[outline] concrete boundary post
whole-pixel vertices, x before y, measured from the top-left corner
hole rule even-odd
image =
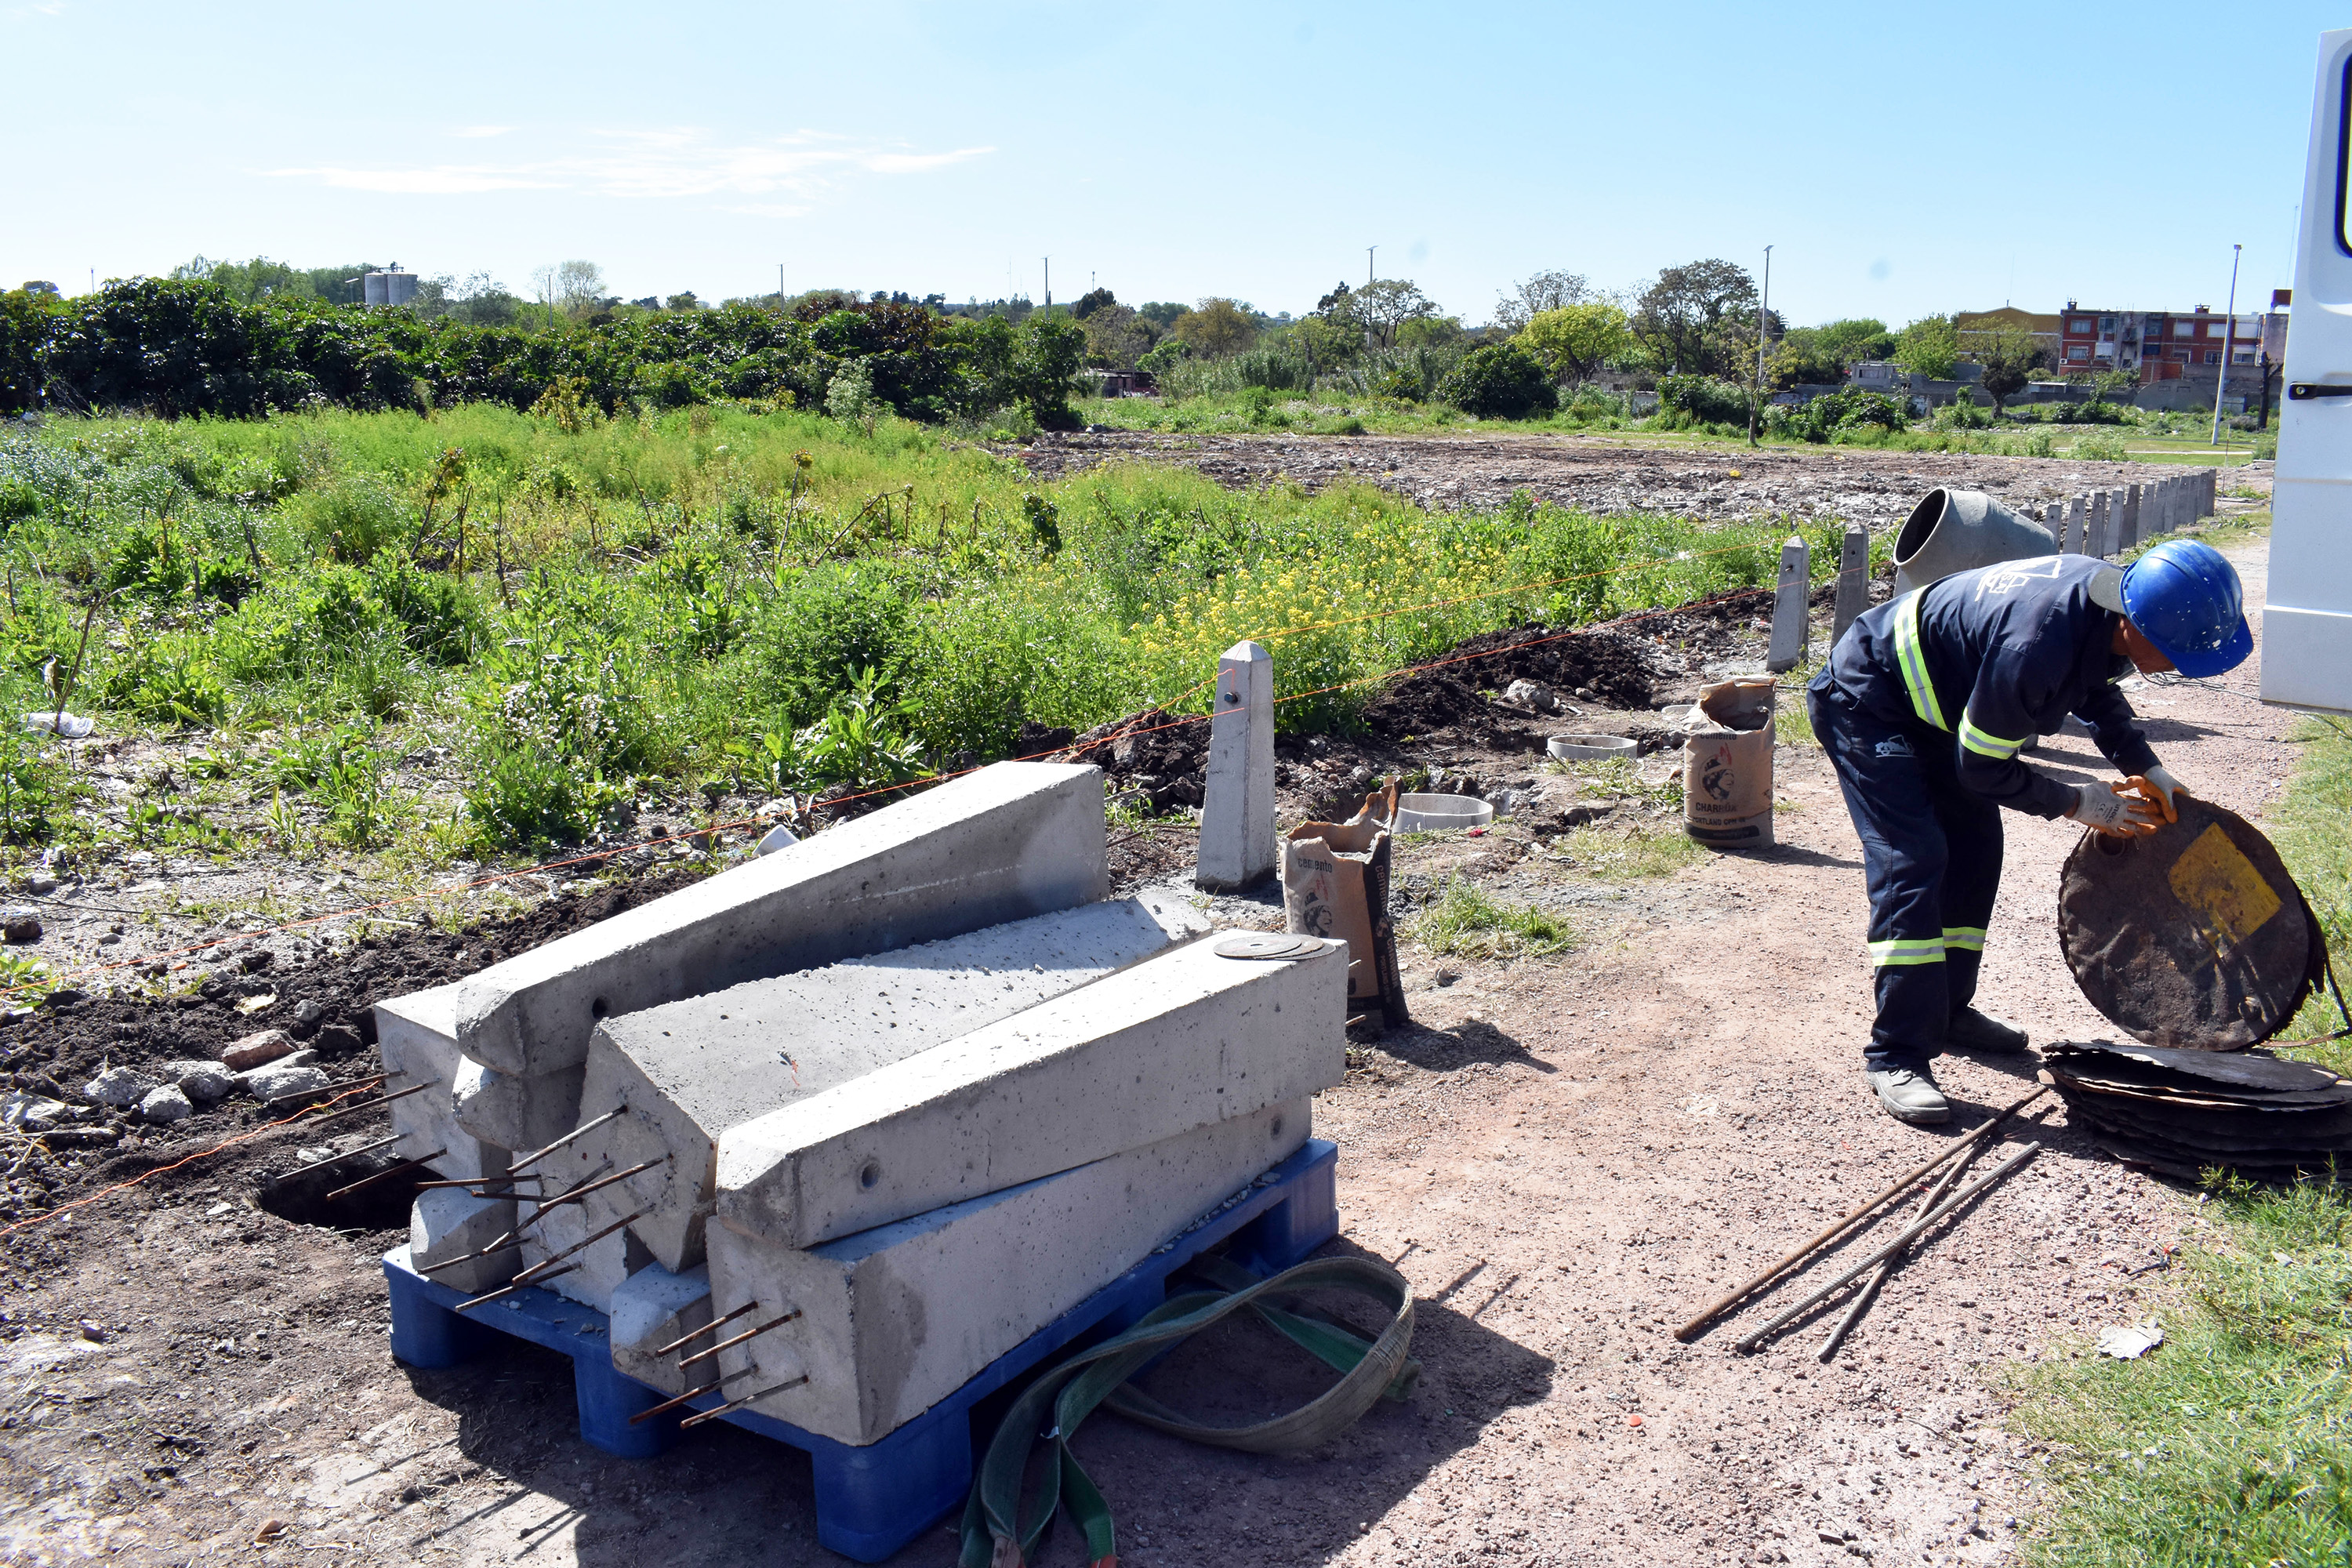
[[[1804,660],[1810,646],[1809,603],[1809,547],[1801,536],[1791,535],[1783,544],[1780,557],[1769,649],[1767,661],[1767,671],[1779,672],[1794,668]]]
[[[2113,552],[2108,494],[2105,491],[2095,491],[2088,498],[2086,509],[2086,554],[2105,558]]]
[[[1271,654],[1256,642],[1245,640],[1228,649],[1221,658],[1212,700],[1213,703],[1196,886],[1209,891],[1238,891],[1271,876],[1276,865],[1273,679]]]
[[[2079,494],[2068,498],[2065,503],[2065,520],[2062,543],[2067,552],[2074,553],[2089,553],[2086,526],[2086,500]]]
[[[2126,546],[2137,544],[2142,537],[2143,510],[2143,485],[2134,482],[2123,490],[2122,523],[2119,534],[2122,544]]]
[[[1849,526],[1843,538],[1832,623],[1832,648],[1849,626],[1867,608],[1869,536],[1864,528]]]

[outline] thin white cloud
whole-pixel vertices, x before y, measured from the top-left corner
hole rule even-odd
[[[808,198],[859,175],[889,176],[929,172],[987,155],[996,150],[986,145],[930,153],[856,142],[838,135],[805,132],[761,142],[731,143],[715,141],[698,129],[591,132],[591,149],[542,159],[510,162],[366,167],[319,166],[268,170],[274,177],[312,180],[333,187],[406,195],[463,195],[517,189],[575,190],[613,197],[642,199],[783,195]],[[769,216],[799,216],[808,208],[793,203],[766,203],[730,208]],[[483,135],[504,128],[476,128]]]
[[[478,125],[455,129],[448,134],[460,139],[484,139],[500,136],[512,132],[516,127],[505,125]]]
[[[5,11],[5,19],[13,22],[26,20],[36,16],[55,16],[59,15],[67,8],[61,0],[47,0],[47,2],[10,7]]]

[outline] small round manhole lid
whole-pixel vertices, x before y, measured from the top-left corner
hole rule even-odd
[[[1229,958],[1249,960],[1276,960],[1312,956],[1324,951],[1325,943],[1321,939],[1295,933],[1261,932],[1235,935],[1218,941],[1213,950],[1217,955]]]

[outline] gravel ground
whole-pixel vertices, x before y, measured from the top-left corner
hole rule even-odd
[[[1244,488],[1289,479],[1314,491],[1334,483],[1370,482],[1434,509],[1497,507],[1521,489],[1546,501],[1601,513],[1644,510],[1728,520],[1774,515],[1845,519],[1880,529],[1899,524],[1925,492],[1941,484],[1982,489],[2016,507],[2179,473],[2174,465],[1963,456],[1851,448],[1679,449],[1601,436],[1299,437],[1284,436],[1194,436],[1115,432],[1040,436],[1032,446],[1004,449],[1042,479],[1057,479],[1110,460],[1139,459],[1191,466],[1228,487]],[[2272,464],[2261,461],[2229,470],[2222,488],[2268,492]],[[2232,500],[2223,508],[2266,503]]]
[[[1105,1416],[1079,1443],[1118,1516],[1128,1564],[2000,1563],[2033,1505],[2034,1452],[2000,1424],[2016,1368],[2077,1353],[2097,1328],[2161,1310],[2164,1273],[2131,1273],[2200,1235],[2196,1198],[2101,1157],[2051,1108],[2039,1119],[2045,1152],[1899,1274],[1838,1362],[1817,1364],[1818,1323],[1744,1358],[1729,1343],[1761,1305],[1685,1347],[1670,1331],[1691,1310],[2022,1090],[2032,1061],[1948,1059],[1941,1073],[1963,1110],[1949,1129],[1903,1128],[1866,1099],[1858,1065],[1868,1005],[1859,851],[1819,752],[1780,751],[1780,848],[1619,886],[1559,862],[1550,831],[1522,826],[1402,848],[1400,885],[1423,889],[1449,872],[1572,915],[1583,938],[1561,959],[1502,963],[1405,954],[1414,1026],[1358,1043],[1346,1083],[1318,1098],[1316,1131],[1340,1143],[1341,1247],[1391,1259],[1415,1287],[1421,1390],[1314,1454],[1271,1458],[1190,1447]],[[572,1437],[568,1363],[530,1349],[450,1372],[412,1373],[389,1360],[377,1256],[395,1236],[357,1226],[340,1231],[260,1206],[267,1174],[297,1163],[293,1131],[178,1169],[11,1239],[0,1288],[0,1556],[11,1562],[682,1565],[820,1563],[806,1460],[715,1423],[648,1464],[607,1460]],[[2007,879],[1988,948],[1984,1002],[2046,1039],[2105,1034],[2057,957],[2054,885],[2072,830],[2011,816]],[[2179,684],[2133,694],[2168,766],[2224,805],[2258,816],[2293,768],[2287,717],[2252,703],[2252,665],[2209,689]],[[1154,1392],[1211,1414],[1265,1409],[1312,1385],[1287,1352],[1240,1328],[1159,1368]],[[1443,759],[1471,776],[1534,784],[1530,823],[1561,825],[1570,787],[1486,729]],[[1173,826],[1127,842],[1125,874],[1149,879],[1182,865],[1183,833]],[[192,1136],[115,1153],[110,1181],[167,1163],[212,1140]],[[2064,777],[2095,763],[2084,742],[2057,742],[2040,759]],[[1265,900],[1218,900],[1225,924],[1269,924]],[[898,1561],[945,1565],[954,1546],[940,1529]],[[1066,1530],[1040,1560],[1080,1560]],[[2263,548],[2235,552],[2258,587]],[[344,1122],[343,1147],[382,1135]]]

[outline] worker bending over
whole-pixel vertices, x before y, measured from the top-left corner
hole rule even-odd
[[[2217,551],[2199,542],[2168,541],[2124,569],[2082,554],[2042,557],[1955,574],[1871,610],[1853,623],[1807,690],[1814,732],[1831,758],[1864,852],[1876,1015],[1865,1057],[1866,1079],[1889,1113],[1909,1123],[1943,1122],[1950,1111],[1929,1070],[1940,1050],[2022,1051],[2026,1035],[1971,1005],[2002,863],[2002,805],[2049,819],[2070,818],[2100,834],[2137,837],[2177,816],[2171,797],[2182,788],[2158,763],[2116,681],[2132,670],[2213,677],[2240,664],[2252,647],[2237,573]],[[2017,755],[2033,736],[2056,732],[2070,713],[2080,718],[2126,783],[2067,784],[2025,765]]]

